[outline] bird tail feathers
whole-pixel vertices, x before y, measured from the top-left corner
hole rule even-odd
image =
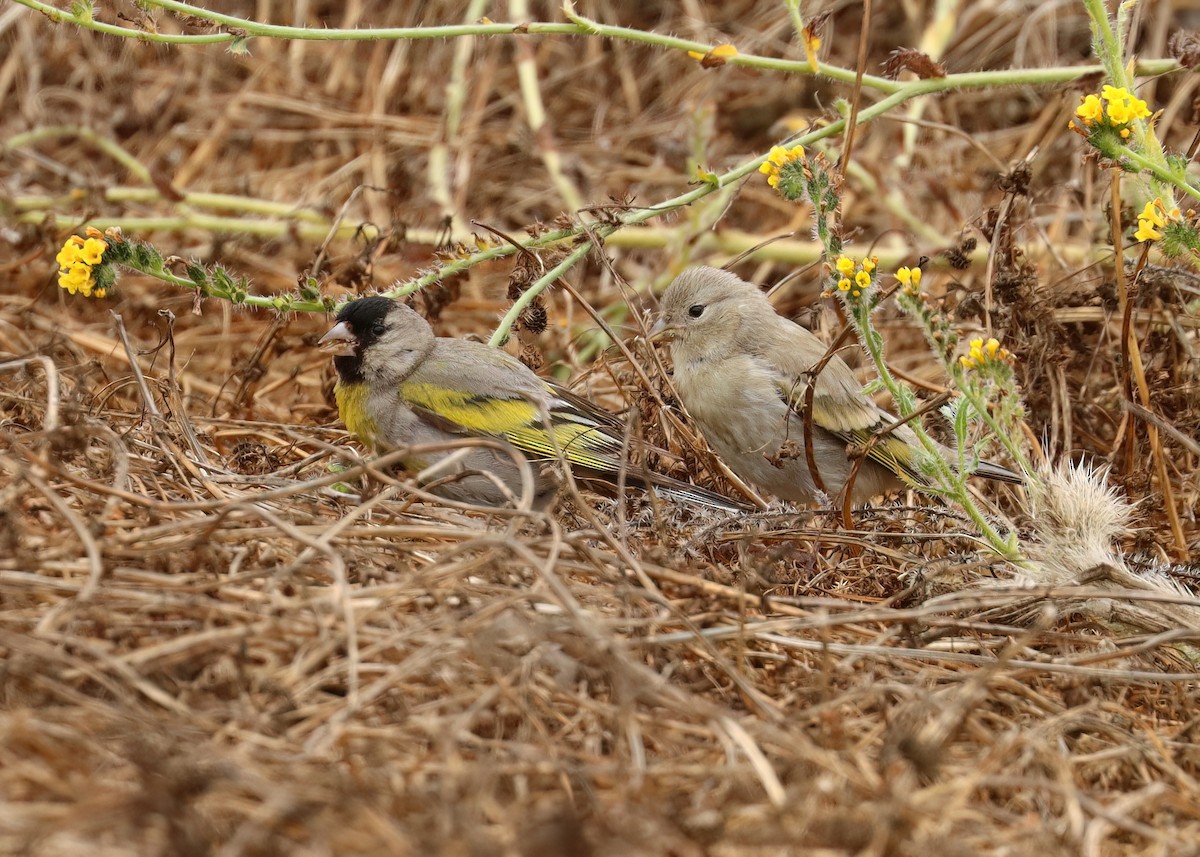
[[[1024,484],[1025,480],[1020,474],[1008,468],[986,461],[981,461],[972,475],[988,479],[1015,484]]]
[[[730,513],[753,511],[753,507],[710,490],[661,474],[650,472],[635,473],[631,471],[625,477],[625,485],[644,490],[652,489],[658,494],[679,503]],[[617,481],[616,474],[606,471],[576,468],[576,478],[582,477],[588,485],[605,493],[613,494]]]

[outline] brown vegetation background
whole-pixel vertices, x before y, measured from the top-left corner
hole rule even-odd
[[[1119,632],[1066,602],[976,585],[1009,574],[980,553],[963,518],[926,500],[863,512],[850,532],[825,516],[780,510],[734,518],[570,494],[549,524],[422,503],[393,483],[362,505],[315,485],[346,440],[331,404],[329,360],[313,346],[328,319],[230,308],[130,274],[105,301],[70,298],[55,287],[54,252],[84,222],[119,222],[166,253],[225,265],[262,292],[287,291],[311,273],[331,296],[381,289],[436,264],[436,236],[447,214],[517,234],[570,208],[545,162],[551,152],[586,205],[653,204],[687,189],[693,152],[717,172],[762,152],[854,91],[819,79],[701,64],[659,46],[569,37],[474,39],[459,133],[446,139],[444,115],[456,41],[250,42],[248,56],[213,47],[161,47],[66,27],[11,2],[0,7],[0,138],[71,125],[120,145],[153,175],[147,185],[85,136],[52,133],[0,155],[0,689],[0,853],[32,855],[305,855],[1200,854],[1200,690],[1179,638]],[[1114,463],[1114,481],[1141,505],[1124,548],[1163,565],[1199,549],[1197,278],[1192,271],[1154,267],[1136,301],[1154,413],[1136,415],[1125,404],[1104,172],[1065,126],[1084,85],[954,92],[860,128],[843,204],[853,248],[888,247],[910,264],[928,255],[927,282],[967,333],[980,329],[987,278],[994,286],[993,324],[1019,362],[1033,437],[1057,455]],[[688,263],[728,261],[730,235],[809,237],[808,214],[753,177],[728,198],[668,215],[577,267],[567,280],[625,336],[637,330],[626,312]],[[1081,4],[961,3],[942,58],[949,71],[1089,63],[1089,28]],[[593,19],[773,56],[801,57],[783,2],[618,2],[578,3]],[[569,294],[553,293],[547,332],[513,342],[527,359],[616,409],[645,403],[627,366],[595,348],[594,321]],[[261,2],[219,4],[226,13],[318,28],[461,23],[465,3]],[[507,305],[512,259],[480,265],[417,298],[444,334],[488,336]],[[240,209],[180,205],[179,191],[266,200],[381,229],[382,242],[323,237],[298,216],[280,233]],[[820,296],[822,269],[758,255],[737,268],[762,283],[796,274],[777,298],[778,307],[828,333],[839,323]],[[934,3],[873,3],[864,68],[875,74],[893,50],[922,43]],[[1195,77],[1180,73],[1143,85],[1168,145],[1186,151],[1194,132]],[[1143,57],[1164,57],[1167,36],[1198,14],[1194,3],[1144,2],[1132,46]],[[863,5],[828,3],[805,12],[825,12],[825,60],[854,68]],[[914,330],[887,309],[880,320],[897,369],[940,385]],[[204,32],[202,23],[118,2],[97,9],[99,19],[170,32]],[[515,70],[533,60],[550,122],[535,134]],[[655,437],[681,452],[680,473],[720,485],[686,437]],[[428,164],[439,142],[448,153],[447,194],[438,198]],[[1157,480],[1146,422],[1156,423],[1171,484]],[[1181,588],[1197,583],[1195,565],[1167,568]],[[533,3],[533,19],[561,20],[554,3]],[[242,228],[204,226],[208,214],[242,218]],[[516,18],[495,2],[492,20]]]

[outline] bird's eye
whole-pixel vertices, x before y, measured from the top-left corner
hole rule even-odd
[[[704,305],[696,304],[688,308],[688,315],[693,318],[697,318],[701,316],[704,311],[705,307]]]
[[[385,332],[386,328],[383,322],[375,322],[371,328],[372,335],[377,338],[382,336]]]

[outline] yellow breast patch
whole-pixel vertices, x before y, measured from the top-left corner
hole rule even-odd
[[[335,398],[340,416],[348,431],[369,447],[376,443],[377,425],[368,412],[368,389],[366,383],[360,383],[345,385],[340,383],[335,386]]]

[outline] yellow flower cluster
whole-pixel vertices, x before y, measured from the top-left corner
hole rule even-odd
[[[804,158],[806,152],[802,146],[796,146],[789,149],[779,146],[773,146],[766,160],[759,168],[759,172],[767,175],[768,184],[773,188],[778,188],[781,169],[788,164]]]
[[[86,239],[76,235],[70,237],[56,256],[59,267],[59,285],[71,294],[81,293],[86,297],[104,298],[107,289],[95,287],[94,268],[101,263],[103,254],[109,245],[96,234]]]
[[[922,276],[922,270],[918,267],[912,269],[906,266],[897,270],[895,274],[896,279],[901,285],[903,292],[914,297],[920,295],[920,284]]]
[[[1160,197],[1156,197],[1145,205],[1143,210],[1138,217],[1138,228],[1134,236],[1139,242],[1156,241],[1163,237],[1162,229],[1171,221],[1178,221],[1181,217],[1180,211],[1178,207],[1167,208]]]
[[[1119,129],[1122,137],[1127,139],[1130,135],[1130,129],[1126,126],[1135,120],[1149,117],[1151,113],[1145,101],[1139,99],[1123,87],[1114,87],[1106,84],[1099,95],[1091,94],[1083,97],[1081,105],[1076,109],[1075,114],[1082,122],[1085,127],[1089,128],[1103,123]]]
[[[834,262],[834,267],[839,275],[837,286],[840,291],[849,292],[852,297],[861,297],[862,291],[870,287],[872,280],[871,275],[877,265],[877,257],[867,257],[858,262],[849,256],[842,255]]]
[[[990,337],[986,342],[981,338],[971,339],[968,354],[960,357],[960,363],[967,369],[973,369],[981,367],[990,362],[1005,361],[1010,356],[1008,351],[1000,346],[999,340]]]

